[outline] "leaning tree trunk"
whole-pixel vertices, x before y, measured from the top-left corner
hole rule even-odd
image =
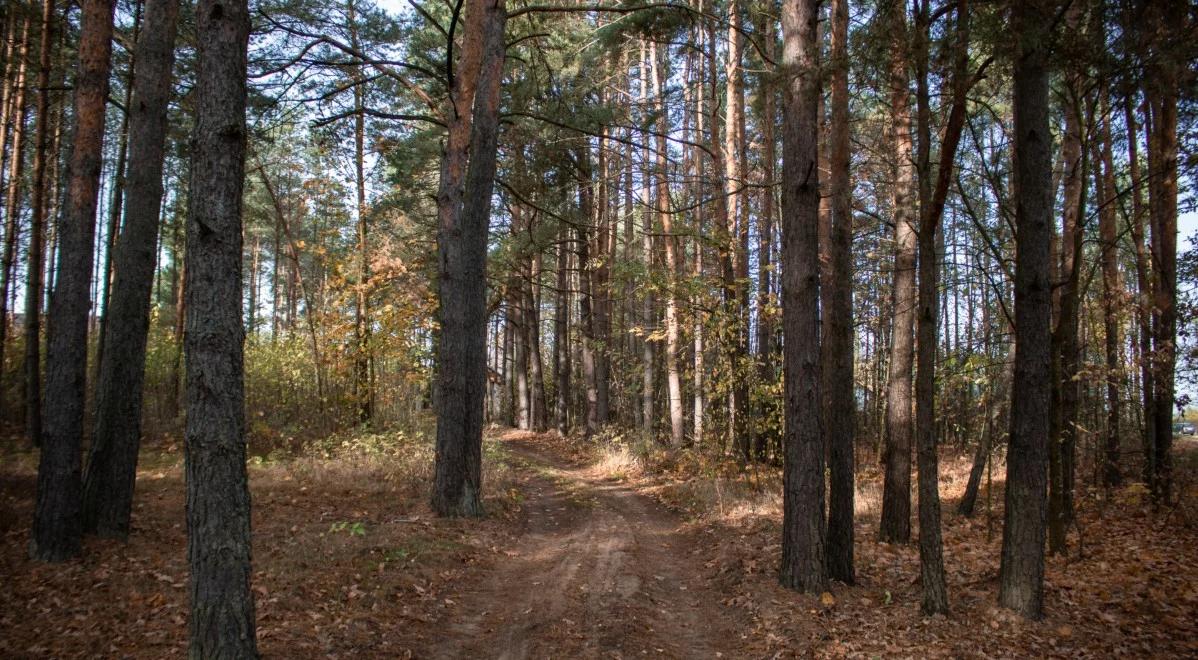
[[[438,194],[439,229],[438,236],[441,333],[438,351],[438,382],[435,480],[432,500],[433,508],[442,516],[482,516],[481,479],[481,450],[486,383],[485,362],[486,315],[485,282],[487,236],[496,164],[499,111],[499,90],[505,58],[504,29],[507,15],[503,0],[471,0],[467,6],[463,51],[452,96],[458,112],[468,113],[451,117]]]
[[[66,204],[58,228],[59,264],[49,312],[46,365],[46,416],[38,474],[37,497],[31,545],[32,556],[45,561],[60,561],[79,555],[82,530],[81,505],[81,440],[83,433],[86,384],[90,281],[94,255],[93,241],[103,155],[105,107],[108,94],[112,28],[115,3],[111,0],[85,0],[81,3],[82,15],[78,72],[75,84],[75,124]]]
[[[999,600],[1000,604],[1034,620],[1042,616],[1049,420],[1051,415],[1050,330],[1052,308],[1049,246],[1052,230],[1051,134],[1049,128],[1048,84],[1049,26],[1052,22],[1053,2],[1041,0],[1013,4],[1012,23],[1016,45],[1014,72],[1014,136],[1016,208],[1015,346]]]
[[[144,25],[137,46],[129,129],[130,166],[127,175],[124,225],[115,247],[113,288],[106,316],[111,320],[101,340],[105,343],[96,391],[96,422],[83,489],[83,531],[122,539],[128,536],[140,439],[142,400],[151,290],[153,283],[162,192],[165,136],[179,0],[147,0]]]
[[[787,0],[783,6],[783,65],[786,92],[783,129],[783,197],[782,295],[783,299],[785,420],[784,499],[781,581],[784,586],[807,592],[820,592],[826,587],[824,450],[820,425],[819,290],[818,219],[820,197],[817,162],[819,77],[817,27],[819,0]]]

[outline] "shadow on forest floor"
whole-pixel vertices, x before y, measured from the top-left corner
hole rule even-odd
[[[758,467],[747,477],[719,469],[703,472],[678,461],[587,449],[553,436],[508,432],[487,442],[485,487],[489,517],[481,521],[436,519],[426,505],[431,453],[428,443],[393,434],[349,435],[315,444],[299,455],[258,457],[250,462],[254,515],[254,580],[261,651],[268,657],[414,657],[651,654],[676,657],[722,653],[725,657],[820,656],[1058,656],[1127,654],[1180,657],[1198,654],[1198,505],[1193,466],[1198,463],[1198,442],[1179,441],[1179,506],[1155,513],[1136,484],[1113,493],[1083,491],[1068,556],[1049,559],[1045,621],[1025,623],[995,607],[1002,512],[1001,482],[996,479],[988,525],[983,491],[973,520],[954,513],[968,464],[946,456],[942,464],[945,551],[952,616],[927,618],[919,614],[918,547],[875,542],[877,471],[863,464],[858,494],[857,586],[836,585],[823,597],[795,594],[776,585],[780,520],[776,468]],[[143,450],[130,542],[87,539],[83,559],[56,566],[33,563],[26,555],[37,455],[6,439],[0,455],[0,657],[183,657],[186,646],[186,568],[181,451],[164,443]]]

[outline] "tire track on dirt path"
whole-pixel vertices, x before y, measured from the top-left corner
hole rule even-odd
[[[733,655],[740,641],[737,612],[720,604],[723,596],[705,582],[700,550],[680,529],[680,520],[656,503],[621,484],[609,481],[555,454],[529,434],[510,433],[503,437],[506,447],[528,477],[525,531],[488,572],[458,593],[458,609],[447,621],[441,641],[428,654],[432,657],[540,658],[545,657],[639,657],[710,658]]]

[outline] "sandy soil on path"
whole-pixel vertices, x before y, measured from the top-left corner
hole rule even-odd
[[[428,652],[431,657],[485,657],[506,658],[547,657],[729,657],[741,643],[736,611],[721,605],[722,596],[705,584],[702,549],[680,529],[681,521],[655,502],[559,456],[530,434],[509,433],[504,439],[509,452],[529,477],[524,508],[527,516],[524,533],[485,574],[457,596],[458,611],[446,617],[443,642]]]

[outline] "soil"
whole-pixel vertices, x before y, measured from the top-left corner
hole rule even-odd
[[[1136,483],[1110,495],[1082,488],[1070,555],[1047,560],[1045,620],[1030,623],[996,607],[1002,497],[971,519],[953,513],[969,463],[946,462],[942,478],[945,554],[952,614],[925,618],[921,613],[917,546],[877,543],[877,517],[868,504],[879,477],[867,469],[858,474],[857,585],[833,584],[831,593],[807,595],[784,590],[776,580],[780,520],[776,503],[723,511],[728,493],[717,488],[718,505],[677,495],[696,492],[703,480],[672,472],[639,477],[601,469],[577,452],[578,444],[547,435],[508,431],[488,439],[488,460],[497,467],[486,484],[488,517],[478,521],[435,518],[427,505],[428,452],[400,471],[386,471],[408,448],[361,464],[312,461],[250,462],[254,516],[254,587],[260,651],[267,658],[488,658],[1091,657],[1124,656],[1195,657],[1198,653],[1198,487],[1192,477],[1198,454],[1178,453],[1179,506],[1164,512],[1153,510]],[[83,558],[55,566],[33,562],[26,556],[37,455],[25,449],[0,451],[0,658],[179,658],[186,656],[187,576],[183,488],[179,447],[158,445],[143,452],[130,541],[87,539]]]
[[[430,650],[433,657],[624,657],[646,655],[673,657],[720,657],[736,647],[738,617],[720,604],[722,597],[705,578],[701,545],[681,530],[681,521],[652,500],[554,453],[549,445],[528,434],[508,434],[508,448],[531,474],[527,487],[527,516],[522,535],[480,582],[479,587],[460,592],[461,605],[442,642]]]

